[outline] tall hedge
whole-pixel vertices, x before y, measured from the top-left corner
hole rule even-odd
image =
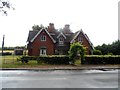
[[[120,55],[86,55],[85,58],[85,63],[83,64],[120,64]]]
[[[42,62],[48,64],[69,64],[70,60],[71,61],[69,57],[68,56],[60,55],[53,55],[51,56],[37,56],[39,57],[33,56],[23,56],[19,59],[22,61],[23,64],[25,62],[26,63],[31,60],[35,60],[39,63]]]
[[[21,63],[28,63],[28,61],[33,60],[34,60],[39,63],[44,62],[42,63],[51,64],[69,64],[69,62],[73,61],[68,57],[70,56],[65,56],[61,55],[63,56],[59,55],[53,55],[51,56],[37,56],[39,57],[33,56],[22,56],[19,60],[23,62]],[[120,64],[120,55],[85,55],[85,59],[84,63],[81,64],[93,64],[97,65],[104,64]]]

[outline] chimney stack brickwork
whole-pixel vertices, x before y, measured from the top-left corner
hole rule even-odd
[[[54,32],[55,30],[54,23],[49,23],[48,30],[50,32]]]
[[[63,32],[66,33],[71,33],[70,27],[69,23],[68,25],[67,23],[63,29]]]

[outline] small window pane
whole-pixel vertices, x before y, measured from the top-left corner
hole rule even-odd
[[[46,37],[47,36],[43,35],[40,37],[41,41],[46,41]]]
[[[83,38],[82,37],[78,37],[78,41],[82,43],[83,42]]]
[[[61,44],[59,45],[64,44],[64,40],[61,36],[59,39],[59,44]]]

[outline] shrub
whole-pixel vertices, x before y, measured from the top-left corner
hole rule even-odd
[[[120,64],[120,55],[88,55],[86,56],[85,57],[85,64]]]
[[[70,45],[70,47],[69,52],[68,50],[69,56],[69,57],[72,61],[73,65],[74,64],[76,59],[80,58],[81,59],[81,63],[84,63],[85,58],[84,55],[85,57],[86,48],[78,42],[76,42]]]
[[[93,54],[96,55],[102,55],[102,52],[99,50],[94,49]]]
[[[10,52],[3,52],[4,57],[5,56],[8,55],[12,55],[12,53]],[[2,53],[1,54],[2,56]]]
[[[20,59],[21,62],[24,63],[28,63],[28,61],[32,60],[36,60],[39,64],[40,63],[43,62],[41,63],[52,64],[69,64],[70,60],[71,61],[68,56],[65,56],[61,55],[63,56],[59,55],[54,55],[50,56],[22,56]]]

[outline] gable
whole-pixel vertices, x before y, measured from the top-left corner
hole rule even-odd
[[[65,40],[66,38],[66,37],[61,31],[60,34],[56,37],[59,38],[61,36],[63,36]]]
[[[42,31],[44,30],[49,37],[50,37],[54,44],[56,42],[46,29],[42,28],[30,41],[31,42],[33,42]]]
[[[87,35],[82,31],[82,28],[81,30],[75,33],[71,41],[69,42],[72,43],[73,43],[75,39],[77,39],[79,35],[80,35],[86,39],[92,48],[93,48],[93,46]]]

